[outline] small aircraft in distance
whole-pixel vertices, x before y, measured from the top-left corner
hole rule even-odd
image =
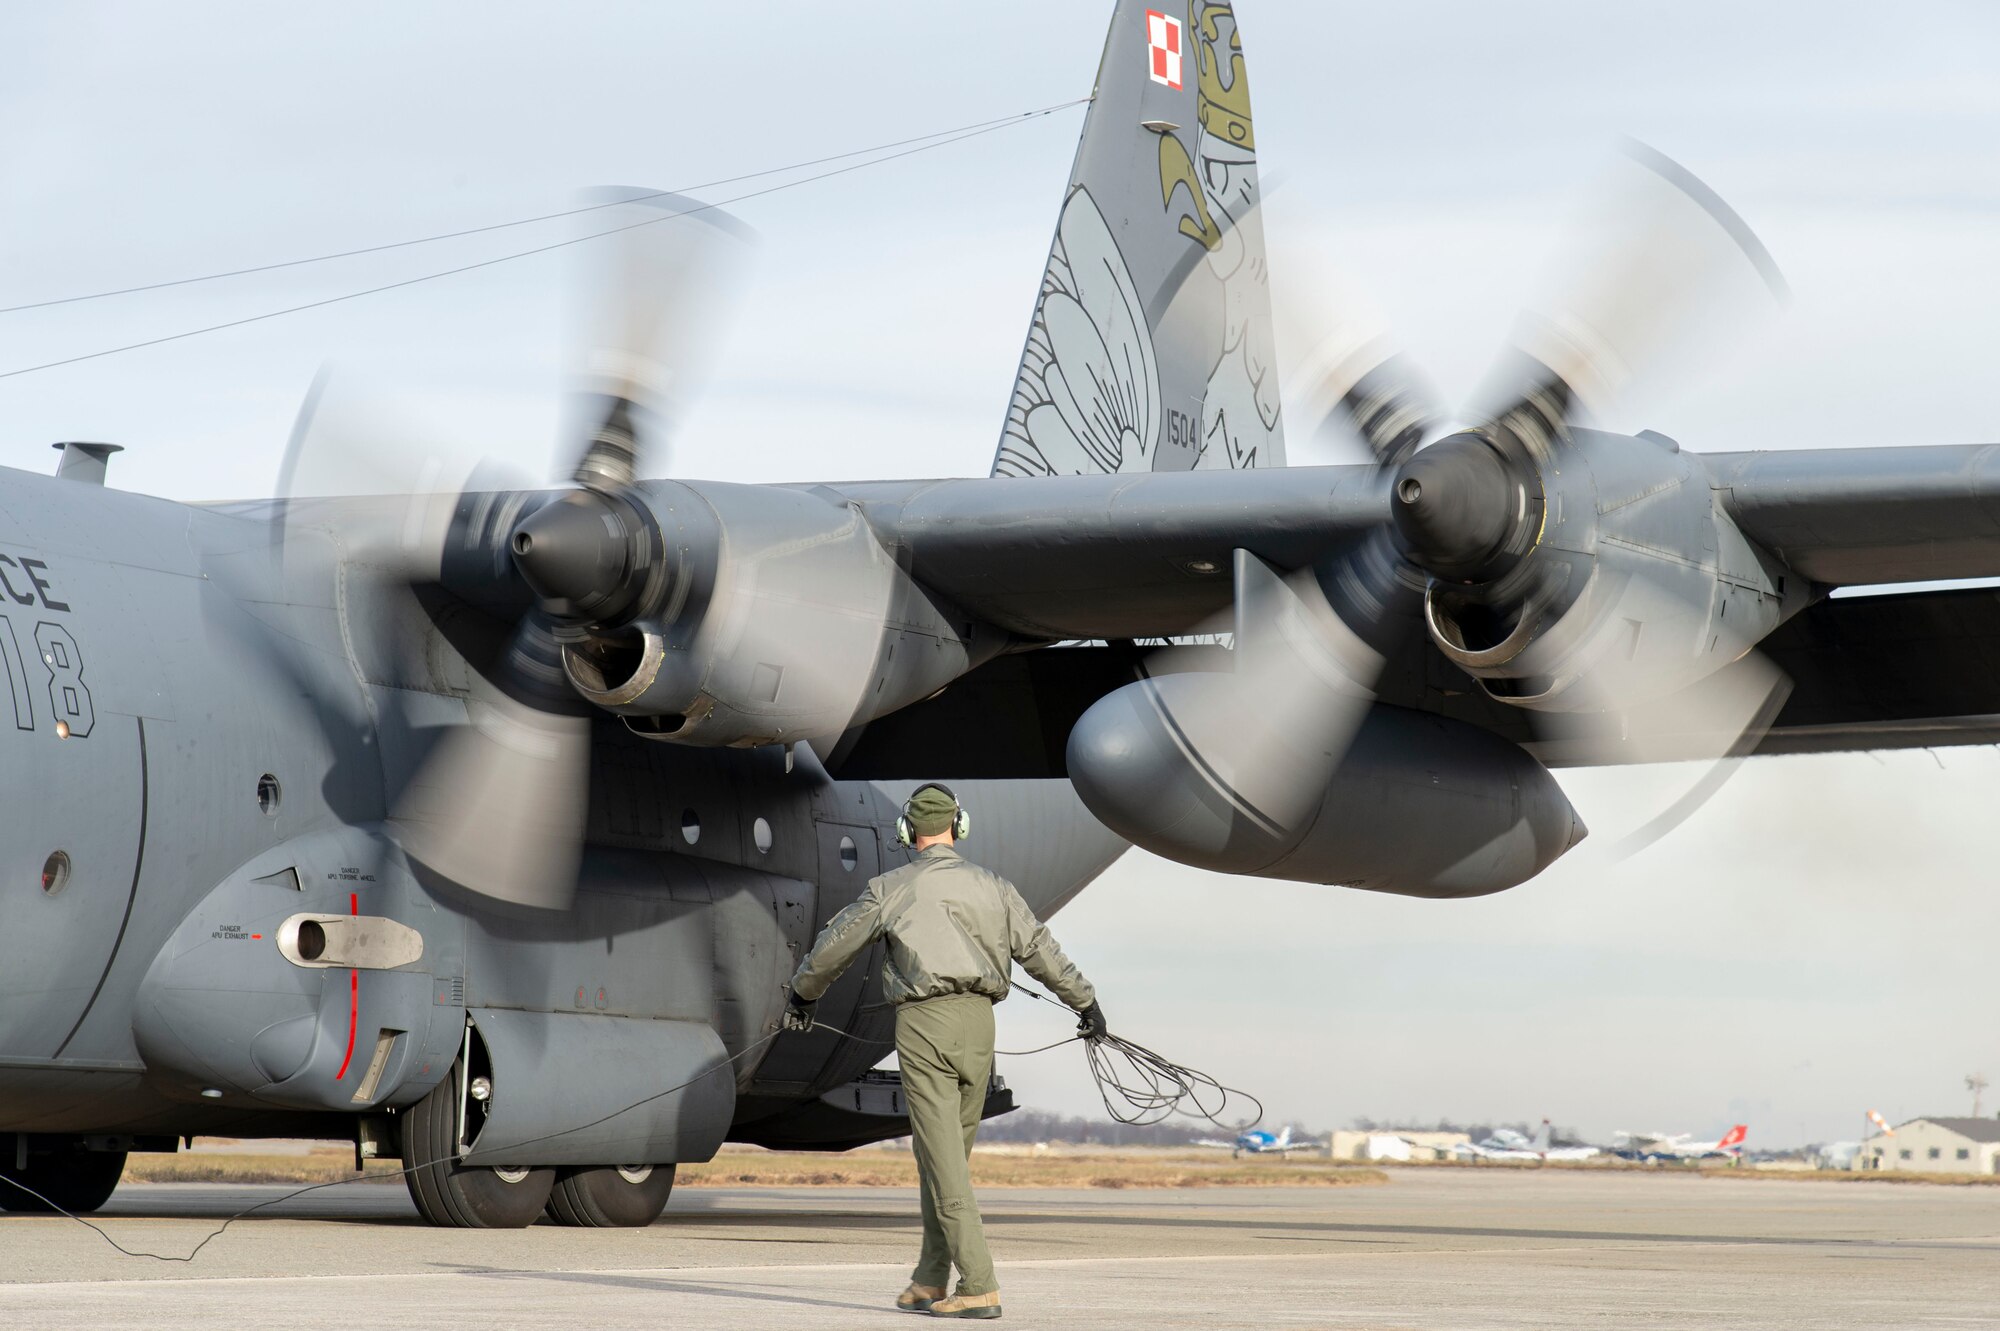
[[[1232,1150],[1232,1159],[1247,1155],[1277,1154],[1288,1157],[1292,1150],[1323,1151],[1328,1143],[1294,1137],[1292,1128],[1288,1125],[1278,1133],[1256,1130],[1241,1132],[1232,1141],[1205,1139],[1195,1142],[1197,1146]]]
[[[1718,1157],[1739,1158],[1747,1135],[1747,1125],[1737,1124],[1719,1139],[1712,1141],[1695,1141],[1687,1134],[1645,1134],[1617,1133],[1610,1153],[1620,1158],[1650,1163],[1699,1160]]]
[[[1601,1148],[1585,1145],[1555,1147],[1551,1145],[1552,1129],[1550,1121],[1544,1118],[1532,1139],[1518,1130],[1504,1127],[1496,1129],[1480,1142],[1469,1142],[1454,1148],[1454,1155],[1461,1159],[1524,1161],[1579,1161],[1594,1158],[1602,1153]]]

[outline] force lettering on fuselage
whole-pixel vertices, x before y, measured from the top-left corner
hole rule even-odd
[[[18,558],[0,552],[0,589],[15,604],[26,606],[40,604],[43,608],[57,612],[67,612],[71,609],[67,603],[51,598],[51,582],[45,575],[50,571],[46,561],[31,557]],[[29,590],[23,591],[17,581],[24,581]]]
[[[36,730],[37,714],[41,711],[31,687],[19,637],[7,612],[14,606],[37,608],[62,615],[72,611],[69,603],[55,598],[50,565],[38,558],[0,553],[0,681],[7,689],[0,702],[11,701],[15,730],[29,732]],[[39,657],[45,679],[46,709],[59,739],[87,738],[94,727],[94,707],[84,674],[81,650],[67,627],[57,621],[39,620],[27,631]]]

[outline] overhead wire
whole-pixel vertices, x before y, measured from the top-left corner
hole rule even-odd
[[[987,131],[1063,110],[1089,100],[1084,98],[893,141],[668,190],[646,192],[624,198],[495,223],[310,256],[70,296],[0,306],[0,314],[23,312],[282,270],[496,232],[625,205],[787,173],[842,160],[900,148],[948,136]]]
[[[183,340],[410,287],[578,245],[641,227],[654,225],[850,173],[961,142],[1064,110],[1090,100],[1082,98],[1029,112],[905,148],[807,176],[630,223],[396,281],[174,333],[0,372],[1,380]],[[635,199],[616,200],[628,204]]]

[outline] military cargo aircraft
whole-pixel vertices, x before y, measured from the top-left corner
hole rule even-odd
[[[826,485],[647,479],[706,331],[684,304],[732,241],[722,220],[643,195],[621,205],[632,264],[585,354],[597,405],[566,484],[328,498],[291,483],[275,501],[182,505],[106,487],[111,445],[66,443],[56,475],[0,474],[0,870],[0,1206],[90,1211],[111,1194],[128,1151],[168,1151],[193,1134],[350,1138],[358,1157],[401,1158],[423,1218],[444,1226],[644,1225],[661,1213],[679,1162],[705,1160],[726,1140],[834,1150],[906,1131],[894,1075],[868,1071],[888,1051],[892,1017],[858,965],[818,1005],[826,1030],[779,1032],[786,978],[821,924],[903,854],[889,831],[916,780],[949,780],[979,821],[968,849],[1053,913],[1131,845],[1206,869],[1446,899],[1501,891],[1535,876],[1585,835],[1551,768],[1699,757],[1719,776],[1744,756],[1994,741],[2000,697],[1987,657],[2000,609],[1985,591],[1831,599],[1834,587],[2000,576],[2000,452],[1978,446],[1700,455],[1663,436],[1594,430],[1585,415],[1677,337],[1712,281],[1771,282],[1770,261],[1739,219],[1675,163],[1635,149],[1652,210],[1578,297],[1529,319],[1489,401],[1460,418],[1434,404],[1402,359],[1351,338],[1326,354],[1309,412],[1368,445],[1367,464],[1287,467],[1246,62],[1229,3],[1118,0],[990,477]],[[328,447],[309,403],[287,459],[296,478]]]

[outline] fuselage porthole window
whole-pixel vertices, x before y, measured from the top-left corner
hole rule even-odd
[[[682,812],[680,830],[684,841],[691,846],[698,842],[701,832],[701,821],[695,809],[688,807]]]
[[[843,835],[839,843],[839,857],[843,870],[850,872],[854,871],[858,864],[858,849],[852,837]]]
[[[64,850],[55,850],[48,855],[43,866],[41,876],[41,887],[45,894],[53,896],[61,892],[69,880],[71,871],[71,860]]]
[[[256,789],[258,808],[267,816],[275,817],[279,810],[282,799],[282,790],[280,782],[274,774],[267,772],[259,776]]]
[[[757,851],[761,854],[769,853],[774,843],[773,831],[768,821],[762,817],[758,817],[753,823],[753,840]]]

